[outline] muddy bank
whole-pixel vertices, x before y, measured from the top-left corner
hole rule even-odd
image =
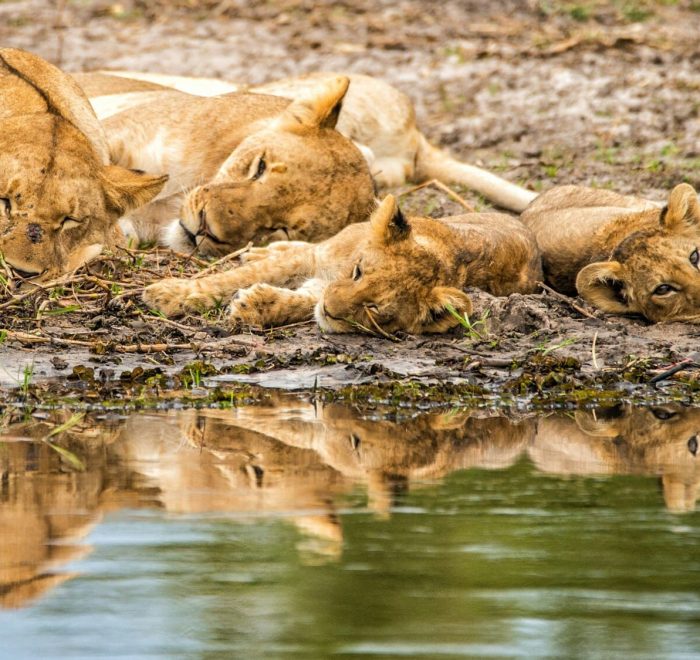
[[[259,82],[311,70],[344,70],[382,76],[408,93],[415,102],[419,124],[432,140],[464,159],[483,165],[539,191],[558,183],[586,183],[660,199],[680,180],[700,185],[699,47],[696,37],[700,23],[694,2],[570,3],[508,2],[483,8],[482,3],[446,2],[435,12],[434,5],[416,0],[400,2],[313,3],[297,0],[267,3],[209,2],[91,2],[58,4],[34,1],[0,3],[1,43],[30,49],[72,71],[102,68],[127,68]],[[634,396],[692,398],[696,388],[694,362],[655,389],[647,383],[696,351],[699,328],[680,324],[651,325],[640,319],[602,316],[579,301],[548,294],[495,299],[477,292],[474,326],[443,337],[398,337],[396,342],[379,337],[322,335],[312,323],[264,333],[232,333],[222,316],[171,322],[154,316],[139,303],[139,288],[151,278],[177,271],[194,274],[207,265],[163,253],[118,254],[70,283],[38,292],[17,302],[7,290],[0,300],[0,384],[14,397],[52,377],[62,381],[53,394],[85,400],[156,400],[164,390],[198,390],[202,379],[220,376],[253,385],[330,390],[348,397],[347,385],[361,386],[365,396],[398,396],[461,402],[497,395],[549,403],[599,397],[599,389]],[[406,211],[437,217],[462,210],[438,190],[424,189],[401,196]],[[457,191],[478,209],[488,205],[467,190]],[[212,366],[202,370],[187,367],[197,360]],[[662,387],[673,381],[672,393]]]

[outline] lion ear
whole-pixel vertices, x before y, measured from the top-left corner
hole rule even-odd
[[[0,84],[0,116],[23,114],[41,109],[63,118],[84,134],[95,150],[101,163],[106,166],[110,161],[108,144],[104,131],[83,91],[73,79],[48,62],[33,54],[25,51],[11,48],[1,48],[0,53],[0,81],[5,73],[10,84]],[[27,104],[29,87],[38,95],[31,106]],[[34,108],[38,101],[40,107]]]
[[[163,188],[168,179],[168,175],[157,176],[148,174],[138,170],[132,170],[117,166],[111,165],[103,168],[102,175],[105,185],[105,192],[108,203],[111,207],[123,215],[151,201]]]
[[[371,233],[374,239],[378,242],[384,244],[388,244],[407,237],[410,231],[410,226],[408,222],[400,209],[394,196],[392,195],[387,195],[372,214],[370,218]]]
[[[459,321],[449,309],[451,308],[462,317],[471,315],[473,308],[470,297],[460,289],[453,287],[435,286],[427,297],[428,312],[421,331],[428,334],[445,332],[459,324]]]
[[[295,133],[303,132],[310,129],[327,128],[335,128],[343,100],[349,85],[349,79],[344,76],[335,76],[322,82],[308,94],[292,102],[284,111],[276,121],[275,128]]]
[[[583,268],[578,274],[576,280],[576,288],[581,297],[594,306],[607,313],[628,314],[639,311],[638,307],[627,299],[624,294],[625,283],[622,264],[615,261],[593,263]]]
[[[667,206],[661,216],[661,224],[670,230],[676,232],[681,232],[690,228],[697,229],[700,225],[700,206],[698,202],[697,194],[693,187],[686,183],[682,183],[673,188],[669,196]]]

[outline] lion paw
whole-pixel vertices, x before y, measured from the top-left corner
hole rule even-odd
[[[170,278],[150,285],[145,289],[141,299],[151,308],[161,312],[167,316],[181,315],[191,311],[203,311],[213,306],[211,298],[202,292],[197,282],[183,279]]]
[[[229,308],[229,319],[232,324],[238,326],[249,326],[261,328],[270,325],[278,324],[280,298],[279,289],[265,284],[257,284],[238,291]]]

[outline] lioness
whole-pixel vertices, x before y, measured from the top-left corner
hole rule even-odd
[[[120,216],[151,200],[164,186],[168,176],[154,176],[109,164],[108,146],[102,129],[83,92],[70,77],[35,55],[16,49],[0,49],[0,252],[15,276],[23,278],[48,278],[73,270],[98,255],[104,247],[114,246],[124,239],[117,223]]]
[[[540,255],[533,236],[521,222],[507,215],[490,213],[455,216],[443,221],[420,217],[404,218],[393,196],[388,195],[374,213],[369,222],[349,226],[332,238],[318,244],[299,242],[276,242],[265,248],[254,249],[243,256],[244,265],[220,274],[192,280],[167,279],[146,287],[143,298],[147,304],[169,315],[212,307],[236,294],[230,309],[230,318],[235,323],[259,326],[273,326],[309,319],[314,315],[322,329],[329,332],[351,332],[357,329],[373,332],[441,333],[453,327],[459,322],[445,307],[451,306],[460,313],[471,314],[471,302],[463,287],[476,286],[497,295],[532,292],[541,276]]]
[[[250,241],[259,244],[277,240],[319,240],[331,236],[348,224],[366,220],[374,204],[374,189],[368,166],[360,151],[334,128],[349,83],[347,77],[337,76],[322,80],[295,102],[269,95],[238,93],[208,98],[194,96],[168,89],[153,96],[137,81],[135,94],[144,94],[147,101],[104,119],[112,160],[122,165],[168,173],[171,179],[157,199],[148,206],[130,215],[124,229],[141,240],[160,240],[177,251],[190,252],[195,248],[207,255],[223,255],[246,245]],[[98,95],[106,83],[118,91],[135,82],[99,75],[79,79],[90,93]]]
[[[536,197],[535,193],[478,167],[461,162],[449,156],[446,152],[431,145],[417,127],[414,106],[407,95],[380,79],[360,74],[314,73],[253,86],[242,85],[214,79],[196,78],[137,72],[117,71],[103,74],[77,74],[77,79],[86,90],[100,118],[104,119],[116,112],[154,97],[160,86],[202,96],[212,96],[241,91],[278,96],[295,100],[311,93],[320,83],[342,75],[350,79],[350,87],[343,101],[336,126],[337,130],[364,148],[363,153],[368,157],[374,178],[382,187],[403,185],[407,180],[420,182],[434,178],[462,184],[478,192],[503,208],[520,212]],[[124,78],[130,78],[133,85],[125,84]]]
[[[559,186],[541,195],[522,213],[521,220],[534,232],[542,253],[544,274],[549,284],[563,293],[580,295],[592,304],[609,313],[625,314],[638,313],[653,321],[683,321],[700,322],[700,208],[695,190],[689,184],[680,184],[673,189],[664,208],[645,200],[608,191],[577,186]]]

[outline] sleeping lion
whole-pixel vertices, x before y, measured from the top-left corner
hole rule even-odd
[[[348,226],[334,237],[317,244],[301,242],[276,242],[265,248],[254,248],[242,257],[243,264],[223,273],[198,279],[166,279],[146,287],[143,298],[148,305],[168,315],[173,315],[212,308],[231,299],[230,318],[233,323],[256,326],[277,326],[314,318],[326,332],[381,332],[439,333],[447,331],[459,322],[448,308],[467,315],[472,311],[471,298],[462,290],[468,286],[478,287],[496,295],[533,292],[541,276],[540,254],[532,233],[514,217],[495,213],[469,214],[439,220],[417,217],[405,218],[392,195],[388,195],[367,222]]]

